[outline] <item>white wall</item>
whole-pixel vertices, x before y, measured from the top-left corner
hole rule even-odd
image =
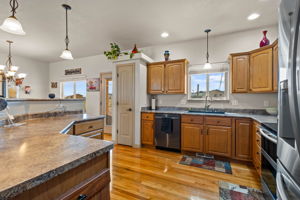
[[[106,58],[103,54],[101,55],[93,56],[71,60],[68,60],[54,63],[50,63],[49,72],[50,70],[49,76],[50,82],[58,82],[72,78],[75,78],[79,76],[64,76],[64,69],[78,68],[82,68],[82,75],[78,75],[80,76],[84,75],[87,78],[100,78],[100,73],[105,72],[112,72],[112,63],[106,59]],[[100,114],[100,92],[88,92],[86,99],[86,107],[87,113],[92,114]],[[54,89],[49,87],[50,92],[55,93],[58,98],[60,94],[60,88]]]
[[[22,88],[20,91],[20,98],[47,98],[48,96],[49,74],[49,64],[45,62],[42,62],[35,60],[23,57],[17,56],[13,56],[12,60],[13,64],[14,65],[19,66],[19,70],[18,73],[25,73],[28,75],[27,76],[23,82],[22,87],[27,86],[31,86],[32,90],[30,94],[25,94],[24,90]],[[7,54],[1,53],[0,54],[0,64],[5,64],[5,63],[7,59]]]
[[[212,37],[210,39],[210,61],[213,62],[226,61],[230,53],[242,52],[252,50],[258,47],[259,43],[262,38],[262,29],[255,29],[246,31]],[[190,64],[202,64],[205,62],[206,44],[206,39],[201,39],[199,40],[189,41],[165,45],[147,47],[142,49],[143,53],[144,53],[155,61],[159,61],[163,60],[163,52],[169,49],[171,54],[170,59],[178,59],[187,58],[190,62]],[[75,59],[71,61],[65,61],[53,63],[50,64],[50,81],[60,81],[67,78],[64,74],[64,69],[81,67],[83,74],[90,78],[99,77],[100,72],[112,72],[112,65],[103,54],[99,55]],[[214,103],[214,107],[254,108],[264,108],[264,100],[272,106],[277,105],[277,94],[235,94],[230,96],[231,101],[229,102]],[[201,107],[204,105],[200,102],[193,102],[187,101],[187,95],[158,95],[159,102],[159,106],[172,106]],[[95,92],[87,94],[87,112],[90,114],[98,114],[100,109],[100,94]],[[269,31],[267,36],[272,43],[277,37],[278,33],[276,25],[269,27],[264,27]],[[50,91],[59,95],[59,89],[50,89]],[[232,100],[237,100],[238,105],[232,106]]]

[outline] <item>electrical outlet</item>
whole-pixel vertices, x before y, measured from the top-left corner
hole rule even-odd
[[[266,100],[264,102],[264,107],[269,107],[270,106],[270,102]]]
[[[232,100],[232,104],[233,106],[237,106],[238,105],[238,101],[236,100]]]

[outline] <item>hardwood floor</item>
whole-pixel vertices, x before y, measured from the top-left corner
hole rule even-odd
[[[231,175],[179,164],[178,163],[182,156],[180,153],[176,153],[148,148],[142,148],[138,149],[116,144],[111,156],[112,164],[112,172],[111,199],[115,200],[134,199],[144,199],[175,200],[179,199],[200,200],[219,199],[219,194],[218,183],[220,180],[255,188],[260,188],[259,178],[251,163],[249,165],[233,162],[231,162],[233,174]]]

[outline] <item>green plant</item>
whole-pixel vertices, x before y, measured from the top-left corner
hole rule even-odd
[[[104,55],[106,56],[108,60],[114,60],[118,59],[119,56],[124,55],[128,55],[128,53],[126,52],[121,52],[121,51],[119,47],[116,43],[110,43],[111,49],[110,51],[104,51]]]

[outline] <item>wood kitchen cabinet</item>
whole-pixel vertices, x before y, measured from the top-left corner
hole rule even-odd
[[[250,86],[249,90],[255,92],[268,92],[273,91],[273,53],[272,48],[270,48],[265,50],[254,53],[250,55]]]
[[[152,63],[148,64],[147,73],[148,73],[147,78],[147,89],[149,94],[186,94],[187,86],[187,68],[188,62],[185,58],[180,60],[175,60],[171,61],[161,62]]]
[[[259,128],[260,124],[256,122],[253,122],[253,127],[252,132],[253,138],[252,142],[253,150],[252,154],[253,160],[253,164],[259,175],[261,175],[261,136],[259,132]]]
[[[247,55],[239,55],[235,56],[232,56],[231,70],[232,78],[231,77],[232,83],[232,92],[235,93],[247,93],[249,88],[249,56]]]
[[[147,81],[148,93],[153,94],[163,94],[165,90],[164,80],[165,68],[164,70],[165,66],[164,64],[149,64],[147,70]]]
[[[141,129],[142,133],[142,144],[147,145],[154,145],[154,114],[152,113],[142,113]]]
[[[232,129],[231,127],[213,126],[206,126],[204,131],[205,135],[205,153],[216,155],[224,156],[227,157],[231,157],[231,149],[232,133]]]
[[[275,92],[277,91],[278,75],[278,41],[276,40],[273,44],[251,51],[247,52],[231,54],[230,56],[231,68],[231,93],[264,93]]]
[[[181,149],[187,151],[200,152],[204,152],[204,144],[203,125],[203,116],[183,115],[182,114],[181,121],[182,121],[181,128]]]
[[[278,61],[278,43],[277,41],[273,48],[273,90],[274,92],[278,91],[278,72],[279,68]]]
[[[235,122],[235,157],[240,160],[251,161],[252,159],[252,121],[249,119],[236,119]]]

